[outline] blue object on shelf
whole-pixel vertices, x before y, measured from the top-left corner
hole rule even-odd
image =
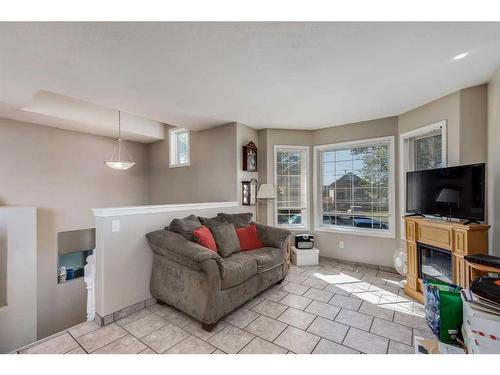
[[[66,280],[70,280],[74,278],[74,270],[72,269],[68,269],[67,271]]]

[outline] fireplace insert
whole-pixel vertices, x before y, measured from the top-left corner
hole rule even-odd
[[[426,279],[442,281],[448,283],[453,283],[452,262],[452,256],[450,251],[424,244],[418,243],[418,257],[419,277],[422,279]]]

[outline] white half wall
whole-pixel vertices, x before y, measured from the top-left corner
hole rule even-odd
[[[172,219],[184,217],[193,214],[200,216],[211,217],[220,212],[232,213],[241,212],[251,212],[251,208],[239,206],[239,202],[215,202],[211,203],[182,204],[93,209],[96,223],[96,313],[103,317],[124,308],[151,298],[149,287],[152,265],[153,253],[148,244],[145,235],[152,231],[162,229],[169,224]]]
[[[0,253],[4,255],[1,260],[6,260],[6,278],[0,284],[0,288],[6,288],[5,300],[0,305],[0,353],[7,353],[37,340],[37,269],[36,265],[37,257],[37,250],[36,207],[0,207]]]

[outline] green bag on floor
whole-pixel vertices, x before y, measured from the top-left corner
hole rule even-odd
[[[433,332],[438,338],[442,342],[450,344],[456,343],[456,339],[461,329],[463,318],[463,307],[460,293],[461,287],[443,282],[432,280],[424,280],[425,313],[427,322]]]

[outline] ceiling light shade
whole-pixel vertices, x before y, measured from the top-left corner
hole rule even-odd
[[[453,56],[453,60],[459,60],[465,58],[468,54],[468,52],[463,52],[465,53],[461,53],[457,55],[454,58]]]
[[[118,110],[118,135],[117,144],[114,149],[110,159],[103,162],[112,169],[121,170],[126,170],[130,168],[136,164],[133,160],[130,154],[126,148],[124,144],[122,146],[121,131],[121,114]],[[127,156],[124,160],[122,157],[122,152]]]

